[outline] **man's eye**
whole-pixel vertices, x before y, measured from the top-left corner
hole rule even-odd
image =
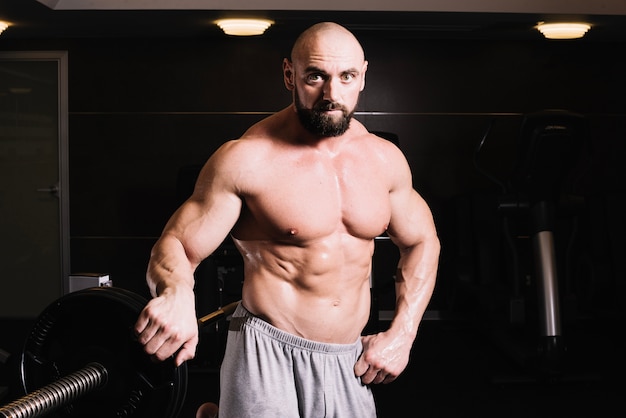
[[[307,79],[309,82],[313,82],[322,80],[322,78],[320,74],[312,74],[308,75]]]
[[[355,75],[351,73],[347,73],[342,75],[342,80],[345,81],[350,81],[354,79],[355,77]]]

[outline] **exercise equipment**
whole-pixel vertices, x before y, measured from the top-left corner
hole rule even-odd
[[[522,324],[527,316],[534,317],[537,325],[535,347],[529,365],[537,379],[549,381],[562,379],[566,368],[565,362],[566,344],[562,323],[563,310],[561,306],[563,291],[560,287],[568,284],[568,277],[559,273],[558,265],[566,265],[569,260],[558,260],[555,240],[559,211],[564,214],[580,210],[582,197],[576,195],[576,172],[585,161],[589,134],[586,118],[580,114],[563,110],[545,110],[524,115],[517,150],[517,158],[511,174],[507,181],[501,181],[480,168],[475,155],[474,165],[479,171],[498,184],[502,190],[497,207],[502,219],[502,229],[510,251],[512,284],[510,323]],[[536,312],[532,314],[523,307],[530,301],[523,289],[528,286],[524,277],[529,279],[536,291],[533,302]],[[522,262],[520,247],[517,236],[527,237],[529,253]],[[488,129],[477,150],[482,146],[488,133]],[[513,233],[512,223],[517,224],[517,232]]]
[[[41,416],[105,418],[112,417],[177,417],[183,407],[187,385],[187,364],[176,367],[173,356],[162,363],[151,360],[134,336],[133,327],[147,300],[139,295],[124,289],[112,287],[97,287],[69,293],[51,304],[38,317],[24,345],[20,363],[20,380],[26,395],[0,408],[0,418],[32,418]],[[237,306],[238,300],[197,320],[199,326],[213,324],[231,314]]]

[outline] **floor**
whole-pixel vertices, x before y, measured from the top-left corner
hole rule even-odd
[[[433,320],[423,322],[409,367],[394,383],[373,387],[380,418],[419,417],[440,418],[455,417],[569,417],[598,417],[607,418],[624,416],[626,357],[626,345],[622,340],[623,324],[614,319],[602,320],[581,320],[567,327],[565,338],[567,350],[558,373],[549,375],[533,372],[536,357],[533,338],[525,331],[506,326],[463,320]],[[204,402],[217,400],[218,388],[217,365],[213,359],[219,357],[219,352],[214,352],[216,335],[204,335],[201,348],[205,354],[189,365],[187,385],[180,418],[194,418],[197,407]],[[0,340],[0,356],[19,348],[31,324],[2,321]],[[0,405],[6,404],[11,396],[14,370],[0,361]]]

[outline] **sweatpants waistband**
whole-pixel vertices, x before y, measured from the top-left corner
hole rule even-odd
[[[359,337],[354,343],[348,344],[323,343],[303,338],[279,329],[257,316],[248,311],[240,301],[230,320],[229,331],[238,332],[242,331],[245,327],[249,327],[263,333],[280,342],[307,350],[316,352],[333,354],[344,353],[353,353],[361,348],[361,341]]]

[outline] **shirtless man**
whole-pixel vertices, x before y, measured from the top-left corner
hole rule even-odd
[[[194,271],[200,262],[212,254],[230,233],[244,260],[242,302],[232,317],[221,373],[220,417],[376,417],[370,384],[390,383],[406,368],[418,327],[434,289],[439,253],[439,243],[430,209],[412,186],[412,176],[406,159],[395,145],[370,133],[352,116],[365,83],[367,64],[361,45],[349,31],[335,23],[320,23],[308,29],[296,41],[290,58],[283,61],[284,84],[293,94],[293,104],[252,126],[240,139],[224,143],[203,167],[192,196],[173,214],[152,252],[146,277],[153,297],[139,316],[135,329],[147,353],[161,360],[174,355],[177,365],[194,357],[199,336],[194,302]],[[397,310],[388,330],[374,335],[361,336],[371,310],[369,281],[375,237],[386,232],[399,249],[400,255],[396,283]]]

